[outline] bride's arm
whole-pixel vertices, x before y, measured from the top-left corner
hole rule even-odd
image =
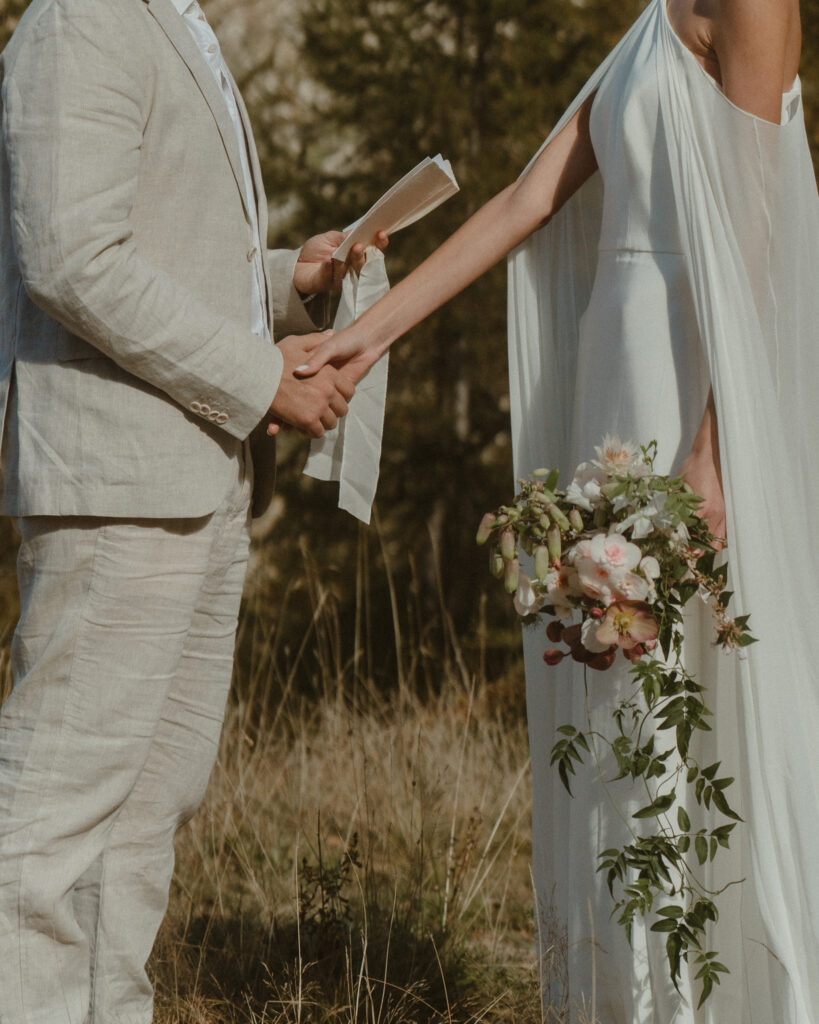
[[[467,286],[506,255],[553,215],[596,169],[597,165],[589,133],[590,97],[556,137],[544,149],[526,174],[488,201],[426,260],[353,324],[318,347],[301,373],[309,375],[329,361],[342,367],[356,382],[394,341]]]
[[[711,31],[711,45],[719,60],[723,92],[734,104],[757,116],[778,124],[781,119],[783,89],[791,85],[797,73],[801,38],[798,0],[718,0]],[[710,530],[718,539],[726,536],[726,519],[720,460],[718,425],[713,393],[710,393],[701,423],[691,450],[682,467],[682,474],[695,491],[705,499],[699,513],[708,521]]]

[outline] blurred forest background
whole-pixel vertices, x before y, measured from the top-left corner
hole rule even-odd
[[[206,0],[205,6],[250,110],[270,201],[270,246],[296,247],[310,234],[348,224],[421,158],[441,152],[452,161],[462,192],[428,218],[394,238],[387,260],[390,277],[399,280],[485,200],[516,177],[583,82],[645,4],[639,0]],[[501,265],[394,347],[380,481],[373,528],[365,529],[336,509],[334,487],[301,476],[307,443],[291,436],[280,444],[279,491],[274,507],[256,530],[256,556],[249,586],[264,609],[263,633],[275,622],[277,667],[265,692],[277,701],[277,679],[289,677],[303,639],[313,623],[314,604],[304,567],[309,562],[323,591],[322,615],[333,619],[336,662],[367,687],[389,688],[411,669],[430,687],[440,683],[439,661],[449,657],[449,639],[456,635],[468,673],[498,678],[517,656],[517,630],[505,604],[493,589],[472,533],[482,513],[504,501],[513,486],[507,397],[504,269]],[[819,77],[817,66],[819,0],[802,0],[805,43],[803,74],[811,140],[819,141]],[[291,682],[306,691],[318,683],[316,652],[304,649]],[[8,37],[26,4],[23,0],[0,0],[0,45]],[[13,546],[6,532],[5,564],[10,567]],[[3,597],[13,615],[13,595]]]
[[[559,928],[554,937],[551,969],[539,979],[534,966],[529,883],[528,765],[518,627],[473,541],[479,517],[512,495],[505,329],[505,269],[501,265],[394,347],[375,523],[366,529],[336,509],[336,488],[301,476],[307,443],[292,435],[281,440],[278,497],[255,531],[234,688],[222,752],[204,810],[180,839],[171,911],[154,958],[159,1020],[171,1022],[356,1021],[565,1021],[567,1008],[547,994],[565,966]],[[270,205],[270,246],[296,247],[311,234],[349,224],[422,157],[440,152],[452,161],[462,192],[429,217],[393,239],[387,262],[392,281],[400,279],[485,200],[517,176],[584,81],[645,5],[641,0],[207,0],[203,4],[250,109]],[[811,144],[819,148],[819,0],[801,0],[804,29],[803,83]],[[16,612],[12,526],[2,522],[0,608],[6,651]],[[27,6],[22,0],[0,0],[0,47]]]

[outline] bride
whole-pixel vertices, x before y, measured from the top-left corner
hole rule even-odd
[[[817,1024],[819,1020],[819,879],[812,866],[819,843],[819,765],[811,752],[819,729],[819,681],[806,632],[819,604],[819,571],[810,526],[819,504],[819,405],[814,396],[819,378],[819,206],[804,126],[798,77],[801,36],[798,0],[654,0],[591,79],[522,176],[484,206],[412,274],[350,327],[321,343],[302,370],[306,376],[330,360],[359,380],[395,340],[505,255],[509,255],[509,352],[516,476],[559,463],[563,477],[609,432],[640,442],[659,441],[658,472],[681,472],[705,500],[701,510],[716,535],[727,537],[735,612],[752,612],[752,630],[759,639],[745,662],[716,657],[694,615],[687,627],[687,663],[709,690],[715,725],[702,741],[703,764],[718,760],[738,779],[742,816],[726,875],[705,874],[714,890],[743,878],[724,892],[712,944],[732,971],[700,1011],[694,965],[676,993],[668,980],[662,936],[636,927],[630,949],[611,913],[611,900],[595,864],[598,851],[622,842],[623,823],[640,799],[621,781],[607,798],[590,770],[570,801],[548,766],[555,727],[586,715],[582,679],[571,664],[545,670],[540,630],[524,636],[533,777],[534,878],[544,982],[556,952],[567,951],[563,991],[547,993],[572,1021],[597,1018],[604,1024]],[[605,716],[627,680],[611,672],[592,680],[589,715]]]

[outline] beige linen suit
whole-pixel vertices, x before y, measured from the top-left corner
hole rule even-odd
[[[268,409],[281,375],[280,353],[249,331],[252,235],[245,209],[235,134],[217,84],[170,0],[35,0],[1,58],[4,147],[0,156],[0,328],[5,464],[2,511],[11,515],[195,516],[211,512],[228,489],[242,442]],[[296,253],[269,252],[268,299],[277,334],[315,330],[291,282]],[[258,162],[250,145],[261,237],[266,238],[267,214]]]
[[[0,417],[4,482],[1,511],[18,517],[22,539],[18,565],[22,610],[12,649],[15,690],[0,714],[0,1024],[151,1024],[153,996],[144,966],[167,903],[175,830],[198,807],[214,760],[231,672],[235,630],[247,557],[251,469],[248,436],[270,407],[283,369],[279,350],[251,332],[252,240],[236,134],[212,73],[170,0],[34,0],[0,59]],[[292,283],[296,253],[268,252],[265,305],[278,334],[315,329]],[[254,499],[261,507],[273,487],[273,444],[260,431]],[[239,100],[254,181],[261,239],[267,236],[266,204],[247,116]]]

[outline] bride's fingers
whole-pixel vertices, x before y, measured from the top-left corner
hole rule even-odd
[[[317,350],[320,346],[333,337],[334,333],[333,329],[329,328],[326,330],[309,335],[305,335],[301,337],[303,351],[312,353]]]
[[[343,357],[348,354],[343,351],[343,347],[332,338],[320,344],[310,355],[308,362],[296,368],[293,373],[300,377],[308,377],[315,374],[328,363]]]

